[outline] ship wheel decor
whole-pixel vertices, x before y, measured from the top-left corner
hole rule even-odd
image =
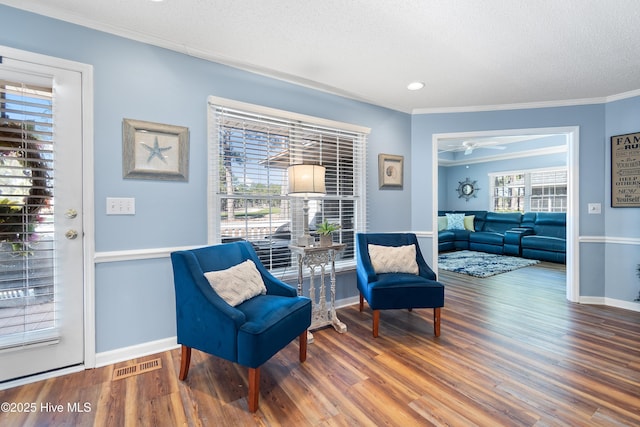
[[[465,181],[459,181],[459,185],[457,189],[458,195],[459,193],[459,198],[465,198],[465,201],[468,201],[471,197],[476,198],[478,194],[476,194],[479,189],[477,186],[477,181],[472,181],[467,177]]]
[[[51,195],[47,161],[42,156],[38,140],[28,130],[24,130],[21,123],[0,121],[0,166],[11,173],[7,175],[0,176],[0,180],[13,185],[18,180],[25,188],[22,194],[4,195],[0,197],[0,243],[7,242],[11,244],[13,251],[21,253],[28,250],[29,242],[35,239],[35,227],[41,220],[39,214],[42,209],[48,206]]]

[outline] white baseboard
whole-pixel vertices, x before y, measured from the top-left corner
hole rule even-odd
[[[96,368],[101,367],[158,353],[178,348],[177,338],[174,336],[168,338],[117,349],[96,354]],[[46,379],[81,371],[85,369],[84,364],[72,367],[58,370],[28,377],[0,384],[0,390],[2,390],[27,384]],[[626,301],[602,297],[581,297],[579,303],[591,305],[601,305],[615,307],[640,312],[640,302]],[[354,296],[336,301],[336,308],[340,308],[359,303],[359,296]]]
[[[177,343],[177,337],[173,336],[168,338],[117,349],[96,354],[96,368],[142,357],[174,349],[180,347]],[[336,308],[340,308],[355,304],[359,302],[359,296],[336,300]]]
[[[177,337],[173,337],[109,351],[96,354],[96,367],[100,367],[138,358],[157,353],[178,348]],[[581,297],[579,303],[591,305],[599,305],[610,306],[640,312],[640,303],[625,301],[602,297]],[[359,296],[353,296],[336,301],[336,308],[341,308],[359,303]]]
[[[359,295],[355,295],[357,296],[354,296],[338,300],[335,303],[336,308],[341,308],[359,303]]]
[[[96,354],[96,368],[129,360],[178,348],[177,337],[173,336],[168,338],[113,350]]]
[[[636,312],[640,312],[640,302],[637,302],[621,300],[604,297],[580,297],[579,302],[581,304],[596,305],[600,305],[613,307],[620,308]]]

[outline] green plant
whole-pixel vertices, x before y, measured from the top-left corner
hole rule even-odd
[[[316,230],[318,234],[323,235],[329,235],[335,231],[336,231],[342,227],[338,224],[334,223],[329,223],[326,219],[321,223],[319,224]]]
[[[33,134],[35,130],[34,126],[16,122],[3,121],[0,125],[0,166],[12,173],[0,176],[0,185],[11,190],[6,197],[0,198],[0,243],[5,242],[11,244],[12,252],[17,254],[26,255],[32,254],[29,250],[30,245],[37,240],[38,236],[35,232],[36,226],[43,221],[39,211],[48,207],[52,196],[48,173],[50,166],[41,152],[39,142]]]

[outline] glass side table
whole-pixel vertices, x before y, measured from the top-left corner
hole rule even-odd
[[[312,320],[309,331],[314,330],[327,325],[332,325],[337,332],[344,333],[347,331],[347,326],[338,319],[335,308],[335,287],[336,283],[335,266],[335,261],[337,254],[345,248],[347,244],[333,244],[329,246],[303,246],[291,245],[290,250],[297,256],[298,266],[298,295],[302,295],[302,286],[305,267],[309,270],[309,297],[312,303]],[[327,266],[330,270],[330,299],[329,306],[327,306],[326,289],[325,280]],[[316,271],[319,271],[319,291],[316,299]],[[313,343],[313,335],[308,331],[308,343]]]

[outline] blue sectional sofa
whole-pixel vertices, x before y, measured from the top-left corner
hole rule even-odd
[[[566,263],[566,213],[529,212],[524,214],[518,213],[503,213],[482,211],[449,212],[439,211],[438,243],[439,252],[468,249],[470,250],[509,255],[560,263]],[[461,226],[460,215],[464,218]]]

